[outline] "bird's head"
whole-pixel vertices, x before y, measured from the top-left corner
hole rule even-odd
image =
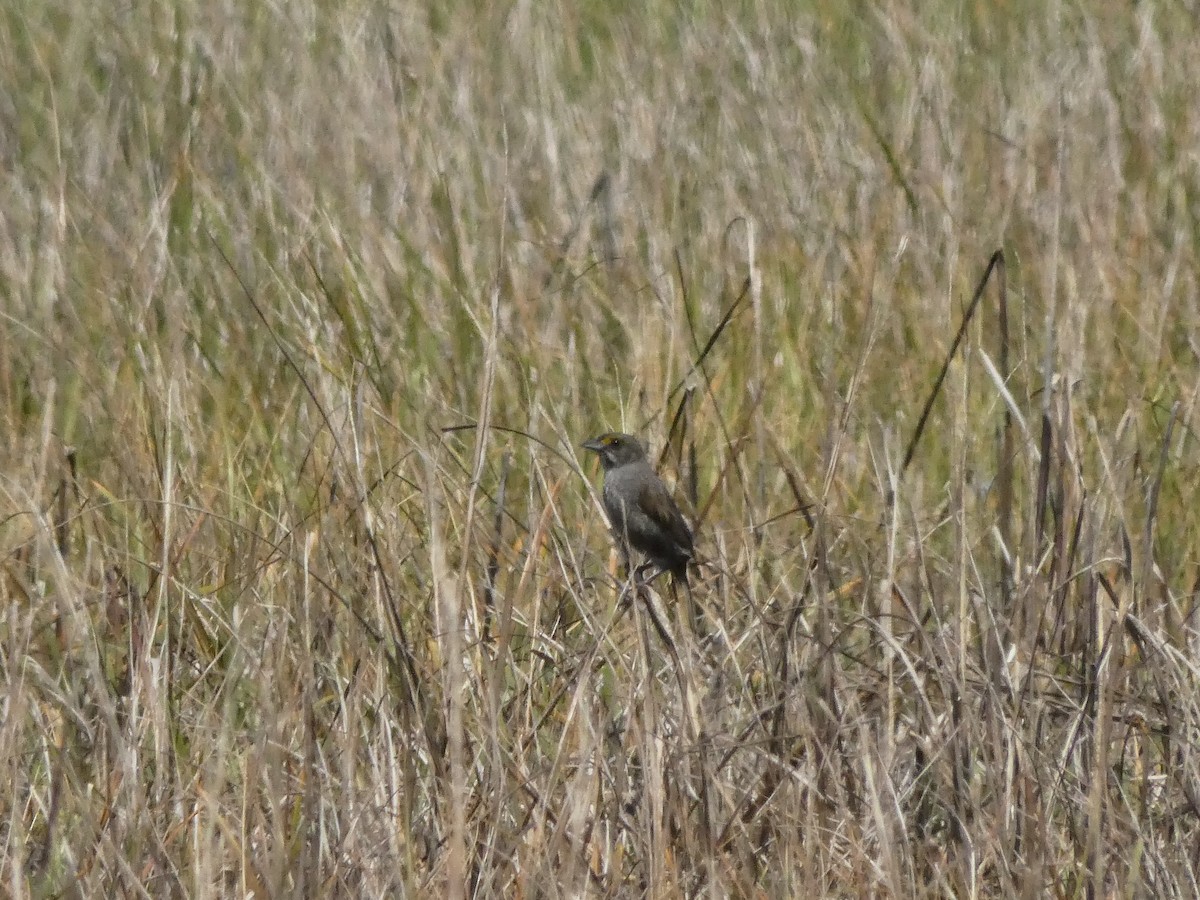
[[[646,455],[644,448],[638,439],[627,434],[609,432],[585,442],[580,446],[598,454],[603,469],[607,470],[644,459]]]

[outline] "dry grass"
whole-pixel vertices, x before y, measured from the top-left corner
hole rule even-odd
[[[1200,27],[1195,2],[954,4],[857,8],[763,0],[643,10],[635,4],[292,4],[187,3],[137,8],[54,0],[0,12],[0,578],[0,767],[0,881],[10,896],[282,896],[1195,897],[1200,890],[1200,738],[1195,477],[1200,227]],[[670,602],[666,586],[625,605],[580,440],[611,427],[645,435],[699,526],[696,592],[718,637],[703,648],[672,610],[673,652],[650,625],[646,602]],[[983,297],[953,354],[948,353],[978,284]]]

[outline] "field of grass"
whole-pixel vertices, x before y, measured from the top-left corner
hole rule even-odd
[[[1200,372],[1200,9],[1195,0],[885,4],[743,0],[721,3],[208,3],[118,4],[50,0],[0,9],[0,710],[0,894],[23,897],[1195,897],[1200,895],[1200,509],[1196,501]],[[598,504],[599,469],[578,444],[606,429],[639,434],[695,526],[700,563],[691,576],[709,640],[692,633],[664,578],[631,600]]]

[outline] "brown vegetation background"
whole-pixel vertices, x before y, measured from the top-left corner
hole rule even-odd
[[[1200,346],[1200,6],[1178,2],[688,3],[88,3],[8,3],[0,13],[0,696],[0,882],[10,897],[1011,897],[1195,897],[1200,891],[1200,673],[1197,662],[1196,412]],[[645,437],[698,530],[695,590],[714,638],[702,645],[677,616],[665,581],[628,603],[579,441],[610,428]],[[668,610],[671,644],[650,627],[648,602]]]

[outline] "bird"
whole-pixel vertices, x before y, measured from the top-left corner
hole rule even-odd
[[[584,442],[582,448],[597,453],[604,473],[602,500],[615,538],[628,563],[634,550],[646,557],[647,563],[635,570],[635,576],[656,567],[655,576],[667,571],[689,591],[687,568],[694,556],[693,534],[666,485],[648,461],[645,448],[637,438],[628,434],[609,432]]]

